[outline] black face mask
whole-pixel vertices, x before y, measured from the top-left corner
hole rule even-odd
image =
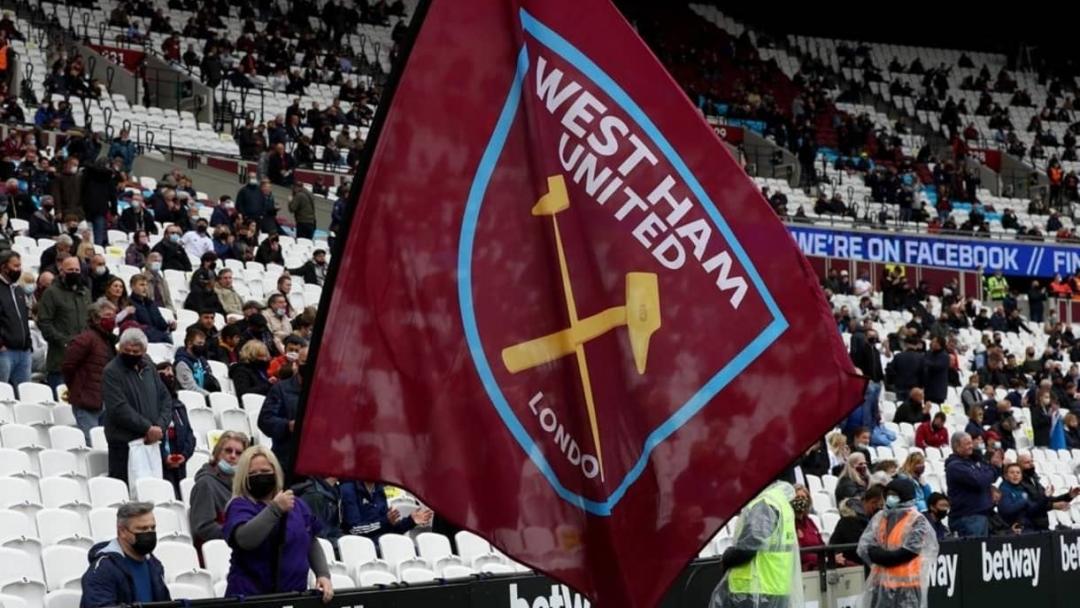
[[[149,531],[147,532],[133,533],[135,539],[132,545],[132,550],[140,555],[145,556],[153,552],[156,547],[157,541],[156,531]]]
[[[77,287],[81,284],[82,280],[81,272],[65,273],[63,279],[66,286],[73,289]]]
[[[140,355],[134,355],[126,353],[120,353],[119,356],[124,364],[125,365],[130,368],[134,368],[141,362],[143,357]]]
[[[20,279],[22,274],[21,271],[6,271],[5,275],[9,282],[14,283]]]
[[[943,510],[935,510],[934,512],[935,516],[939,521],[945,519],[948,515],[949,511],[947,509]]]
[[[206,345],[193,345],[191,348],[191,353],[197,357],[203,357],[206,353]]]
[[[271,473],[252,474],[248,478],[248,486],[252,496],[257,499],[261,500],[269,498],[276,485],[276,476]]]

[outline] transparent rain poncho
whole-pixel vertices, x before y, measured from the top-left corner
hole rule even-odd
[[[936,561],[939,549],[936,534],[931,524],[914,506],[914,501],[907,501],[891,509],[883,509],[874,515],[859,541],[857,552],[864,563],[871,564],[871,572],[866,584],[861,606],[865,608],[926,608],[931,571]],[[918,555],[911,562],[885,567],[873,563],[869,556],[871,548],[876,546],[889,551],[904,548]]]
[[[794,514],[789,503],[795,497],[794,487],[786,482],[776,482],[750,503],[741,514],[731,548],[754,552],[755,557],[744,565],[727,569],[712,595],[710,608],[803,608],[803,593],[799,549],[794,526]]]

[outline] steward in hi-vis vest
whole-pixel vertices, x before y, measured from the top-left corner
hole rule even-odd
[[[871,520],[859,541],[857,552],[864,562],[871,565],[870,575],[867,580],[862,603],[862,608],[926,608],[931,569],[936,561],[938,550],[936,534],[930,522],[915,508],[916,488],[910,479],[895,479],[886,488],[886,508],[876,514]]]

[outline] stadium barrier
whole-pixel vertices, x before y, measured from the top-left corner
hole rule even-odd
[[[988,606],[1037,606],[1041,608],[1065,608],[1077,605],[1072,591],[1080,587],[1080,529],[1057,532],[943,542],[931,570],[930,608],[984,608]],[[246,608],[345,608],[349,607],[378,608],[589,608],[587,600],[568,588],[540,575],[484,577],[472,580],[338,592],[328,605],[313,593],[256,597],[149,604],[156,607],[229,608],[242,605]],[[864,586],[864,569],[858,566],[803,574],[806,608],[848,608],[858,605]],[[723,573],[719,559],[697,560],[688,566],[661,603],[661,608],[705,608]],[[852,545],[802,549],[822,556]]]

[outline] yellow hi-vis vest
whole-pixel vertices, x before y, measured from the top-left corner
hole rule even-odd
[[[987,291],[990,300],[1002,300],[1007,296],[1009,287],[1005,277],[990,276],[987,280]]]
[[[779,513],[779,523],[770,536],[766,549],[759,551],[751,561],[730,570],[728,574],[729,592],[735,594],[781,596],[789,596],[795,569],[794,558],[797,541],[793,511],[789,503],[779,491],[775,490],[764,494],[750,503],[744,511],[747,515],[757,503],[763,501]],[[734,538],[739,539],[745,524],[745,517],[740,518]],[[757,581],[752,581],[754,571],[757,575]]]

